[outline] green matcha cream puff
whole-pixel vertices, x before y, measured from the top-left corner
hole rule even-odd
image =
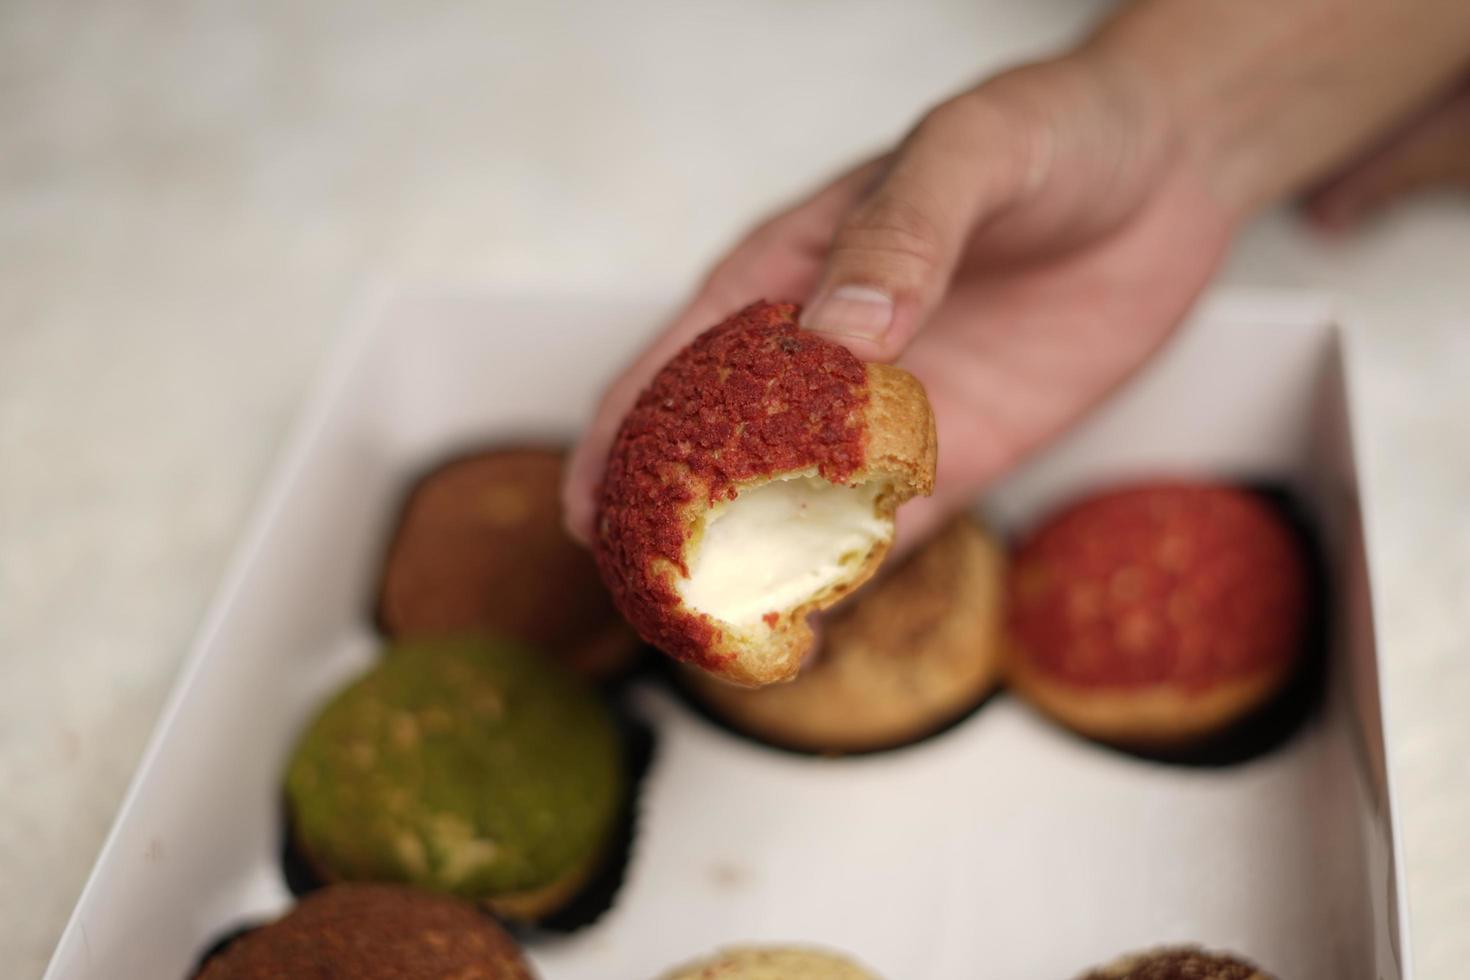
[[[618,818],[626,778],[619,737],[609,713],[597,695],[546,658],[513,644],[483,640],[404,643],[330,702],[300,738],[285,784],[298,847],[326,880],[405,882],[478,901],[511,918],[538,919],[564,906],[597,867]]]

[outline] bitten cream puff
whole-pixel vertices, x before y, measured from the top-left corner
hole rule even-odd
[[[814,638],[806,616],[832,605],[871,576],[892,543],[895,510],[903,501],[932,491],[936,446],[933,417],[923,387],[910,374],[888,365],[864,364],[845,348],[797,327],[798,306],[757,302],[697,338],[658,373],[623,422],[611,450],[599,498],[595,551],[600,569],[619,609],[645,639],[674,657],[732,681],[756,687],[794,677]]]
[[[969,517],[956,518],[884,577],[869,584],[823,622],[822,646],[817,658],[790,683],[752,689],[732,685],[702,671],[689,670],[686,681],[695,697],[729,724],[769,743],[830,755],[890,748],[921,738],[964,715],[994,690],[1000,679],[1005,557],[999,545]]]

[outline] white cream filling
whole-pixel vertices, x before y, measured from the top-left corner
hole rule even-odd
[[[833,484],[813,475],[784,478],[746,490],[733,500],[711,511],[700,543],[689,561],[690,577],[677,582],[685,604],[718,620],[740,627],[758,624],[767,613],[787,611],[852,576],[877,544],[892,537],[892,521],[875,514],[875,500],[883,488],[877,482],[851,487]]]

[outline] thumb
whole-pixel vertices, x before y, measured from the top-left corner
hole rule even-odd
[[[1004,116],[982,89],[946,101],[926,115],[900,146],[885,174],[842,220],[832,242],[823,274],[802,318],[803,326],[846,345],[863,360],[892,361],[901,353],[942,299],[974,229],[1014,194],[1024,168],[1007,148],[1022,141],[1006,138]]]

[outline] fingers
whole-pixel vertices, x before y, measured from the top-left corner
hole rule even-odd
[[[891,567],[935,534],[944,523],[973,502],[971,494],[952,494],[939,491],[934,496],[914,499],[904,504],[898,511],[893,545],[886,560]]]
[[[619,425],[641,391],[667,360],[699,333],[740,308],[759,299],[783,300],[802,297],[812,289],[838,219],[871,183],[882,165],[882,160],[865,163],[834,180],[807,199],[758,227],[715,267],[688,304],[605,391],[594,414],[570,456],[562,485],[562,504],[568,532],[585,545],[593,535],[596,487],[600,480],[608,452]]]
[[[942,298],[974,228],[1014,195],[1025,181],[1030,153],[997,99],[982,89],[955,98],[931,111],[907,137],[879,182],[843,219],[834,237],[823,276],[803,317],[804,327],[830,335],[865,360],[891,361],[898,356]]]
[[[1318,226],[1333,232],[1349,231],[1374,213],[1418,191],[1441,186],[1470,187],[1470,90],[1457,95],[1398,134],[1392,140],[1310,195],[1306,203],[1308,215]]]

